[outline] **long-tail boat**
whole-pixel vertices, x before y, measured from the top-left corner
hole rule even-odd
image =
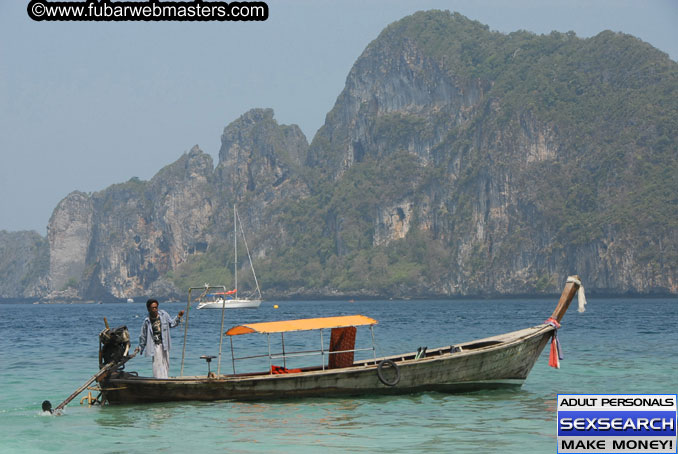
[[[581,285],[578,277],[573,276],[568,279],[554,312],[546,322],[520,330],[468,342],[377,358],[372,328],[378,321],[361,315],[257,323],[235,326],[224,332],[222,324],[217,372],[199,376],[183,376],[185,348],[182,357],[181,376],[164,379],[144,377],[122,370],[114,370],[97,379],[103,401],[112,404],[164,402],[169,401],[257,400],[320,396],[348,396],[409,393],[427,391],[436,391],[450,393],[522,385],[549,340],[557,341],[556,333],[560,322]],[[236,362],[254,357],[237,357],[232,353],[233,374],[221,374],[221,342],[224,335],[228,338],[255,333],[266,334],[269,342],[268,358],[270,369],[254,373],[237,373]],[[320,331],[320,349],[315,351],[284,351],[284,337],[287,332],[314,330]],[[287,370],[286,363],[292,356],[319,354],[320,365]],[[368,327],[372,333],[372,348],[355,349],[355,335],[357,327]],[[272,354],[270,344],[271,334],[282,337],[283,352]],[[372,349],[373,358],[354,361],[354,352]],[[330,329],[329,349],[324,346],[323,331]],[[552,346],[552,365],[558,362],[556,342]],[[215,357],[205,357],[208,362]],[[188,330],[188,314],[185,329]],[[275,366],[274,361],[284,363]]]

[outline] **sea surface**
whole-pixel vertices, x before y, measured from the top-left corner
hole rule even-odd
[[[0,304],[0,453],[179,453],[218,452],[241,453],[372,453],[395,452],[418,453],[552,453],[556,451],[556,395],[560,393],[678,393],[678,299],[589,299],[586,313],[576,313],[576,300],[564,318],[559,334],[565,357],[559,370],[548,367],[548,346],[542,354],[522,388],[461,394],[424,393],[400,396],[299,399],[249,403],[224,401],[88,407],[79,403],[85,392],[72,401],[59,418],[40,412],[41,401],[48,399],[55,407],[98,371],[98,337],[106,317],[111,327],[128,325],[135,347],[146,310],[143,303],[33,305],[29,304]],[[265,301],[259,309],[226,310],[225,328],[242,323],[363,313],[380,321],[374,329],[377,356],[414,351],[421,346],[432,348],[485,337],[539,324],[552,313],[557,299],[542,299],[367,301]],[[205,374],[208,368],[199,355],[218,355],[221,310],[190,310],[184,375]],[[233,349],[240,356],[268,353],[266,335],[236,336]],[[184,334],[184,326],[172,329],[171,375],[179,375]],[[319,348],[320,337],[289,334],[285,337],[285,350]],[[139,356],[128,362],[125,370],[151,374],[150,358]],[[221,373],[232,373],[230,343],[223,342]],[[268,369],[268,360],[260,364],[236,361],[237,372]],[[358,347],[371,347],[369,328],[358,328]],[[186,302],[161,303],[159,307],[174,315],[186,306]],[[313,359],[305,357],[287,363],[287,368],[304,365]],[[369,350],[360,357],[372,357]]]

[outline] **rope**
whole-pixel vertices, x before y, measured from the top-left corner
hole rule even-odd
[[[587,303],[585,293],[584,287],[581,282],[579,278],[575,276],[568,276],[566,283],[574,283],[579,286],[578,291],[578,312],[581,313],[585,312],[585,307]]]

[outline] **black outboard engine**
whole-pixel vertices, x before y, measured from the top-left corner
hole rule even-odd
[[[126,326],[122,326],[114,329],[105,328],[99,335],[100,347],[99,364],[100,368],[111,362],[119,362],[126,356],[130,348],[130,338],[128,330]],[[121,368],[125,368],[123,364]]]

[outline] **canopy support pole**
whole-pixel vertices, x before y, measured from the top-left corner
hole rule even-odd
[[[374,359],[376,365],[376,353],[375,338],[373,329],[373,325],[370,325],[370,329],[372,341],[372,347]]]
[[[268,332],[267,334],[268,349],[269,365],[269,370],[271,374],[272,372],[272,357],[271,352],[270,335]]]
[[[233,342],[233,336],[229,336],[230,342],[231,351],[232,357],[232,362],[233,372],[234,376],[236,374],[235,363],[234,353]]]
[[[187,334],[189,322],[190,309],[191,297],[191,292],[194,288],[189,288],[188,294],[188,298],[186,312],[186,319],[184,329],[184,335],[182,353],[181,367],[180,372],[180,376],[183,376],[184,366],[187,338]]]
[[[322,370],[325,370],[324,351],[324,350],[323,329],[320,329],[321,350],[321,356]]]
[[[218,360],[217,377],[221,376],[220,375],[220,370],[222,354],[222,348],[224,328],[225,311],[225,307],[226,301],[224,294],[222,301],[222,308],[221,321],[220,336],[219,345]],[[226,292],[225,286],[222,291]]]

